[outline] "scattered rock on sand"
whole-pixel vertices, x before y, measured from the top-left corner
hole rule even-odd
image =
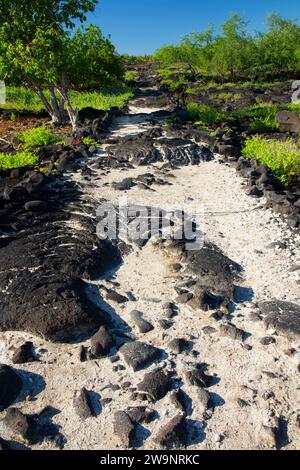
[[[120,304],[124,303],[128,301],[128,298],[125,296],[120,294],[112,289],[108,289],[106,293],[106,300],[110,300]]]
[[[167,330],[171,328],[174,324],[175,323],[170,320],[166,319],[162,319],[158,321],[158,323],[163,330]]]
[[[197,388],[196,392],[196,396],[195,405],[200,405],[200,408],[201,406],[203,412],[204,412],[211,407],[212,403],[210,395],[208,391],[203,388]]]
[[[153,420],[154,416],[154,410],[148,408],[144,406],[139,406],[137,407],[131,407],[126,409],[126,412],[132,421],[140,424],[145,423],[149,423]]]
[[[265,346],[269,346],[268,345],[276,343],[276,339],[274,337],[270,336],[266,336],[266,337],[261,338],[260,343]]]
[[[168,348],[174,353],[179,354],[188,349],[190,345],[190,344],[186,339],[182,338],[175,338],[168,343]]]
[[[210,326],[206,326],[202,328],[203,333],[206,335],[211,335],[216,333],[218,331],[213,327]]]
[[[114,415],[114,432],[120,440],[122,446],[127,448],[132,446],[132,441],[134,437],[135,428],[134,424],[128,415],[125,411],[117,411]]]
[[[111,350],[115,345],[115,343],[113,339],[104,326],[103,325],[93,337],[92,335],[91,342],[91,356],[95,358],[99,358],[107,356]]]
[[[127,365],[131,366],[134,371],[138,371],[148,366],[154,362],[160,359],[163,351],[151,345],[138,341],[125,343],[120,349],[120,351]]]
[[[230,338],[234,340],[237,340],[243,342],[245,338],[245,331],[241,330],[231,323],[227,323],[220,326],[220,332],[221,336],[225,336]]]
[[[144,334],[154,329],[153,325],[151,324],[143,318],[143,313],[139,311],[135,310],[133,310],[130,314],[130,316],[133,321],[139,330],[139,332]]]
[[[197,386],[203,388],[205,388],[211,385],[211,381],[212,379],[210,376],[206,375],[204,371],[204,367],[200,367],[202,366],[200,364],[199,366],[193,369],[189,369],[184,372],[185,377],[187,381],[190,385]]]
[[[24,414],[17,408],[9,408],[3,421],[3,422],[8,429],[16,435],[21,437],[25,439],[31,443],[35,443],[38,439],[37,424],[35,420],[31,417]]]
[[[91,400],[89,394],[89,392],[84,387],[79,391],[75,391],[73,401],[73,405],[79,417],[84,420],[90,417],[95,416],[95,414]]]
[[[185,417],[184,415],[178,415],[173,418],[165,425],[161,427],[157,434],[154,438],[154,442],[164,447],[170,448],[177,447],[175,448],[181,447],[186,445],[187,437],[187,429]]]
[[[145,394],[150,401],[154,401],[162,399],[171,389],[172,384],[170,374],[166,372],[161,369],[157,369],[150,372],[145,375],[142,381],[138,384],[137,388],[139,392]]]
[[[20,393],[23,387],[23,383],[20,377],[16,373],[13,368],[6,365],[0,364],[0,412],[10,406],[16,399]]]
[[[172,318],[178,314],[178,309],[176,305],[172,302],[166,302],[163,306],[163,308],[164,314],[167,319],[171,319]]]
[[[261,313],[266,316],[264,320],[267,328],[272,327],[276,329],[276,331],[280,332],[285,335],[292,338],[297,337],[295,338],[300,338],[300,306],[294,303],[290,302],[275,300],[276,301],[265,302],[261,302],[259,306]]]
[[[34,352],[34,346],[32,342],[28,341],[27,341],[15,350],[12,357],[12,362],[15,364],[20,364],[37,361]]]
[[[180,294],[176,299],[176,302],[180,304],[185,304],[190,301],[193,297],[193,293],[189,292],[188,292]]]

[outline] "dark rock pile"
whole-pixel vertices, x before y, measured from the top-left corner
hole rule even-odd
[[[256,159],[247,159],[242,157],[238,159],[237,170],[241,176],[247,178],[248,184],[248,194],[251,196],[260,197],[264,195],[267,201],[266,207],[274,210],[274,211],[287,216],[287,223],[292,227],[298,227],[300,224],[300,189],[293,192],[289,190],[285,190],[281,182],[277,179],[269,168],[261,164]]]
[[[205,311],[219,308],[222,306],[227,307],[230,302],[234,300],[235,282],[241,280],[242,268],[235,262],[230,259],[216,246],[209,242],[205,242],[203,246],[196,250],[189,250],[186,248],[188,240],[158,240],[157,246],[162,249],[166,256],[174,262],[178,263],[180,267],[180,271],[185,278],[175,288],[178,294],[177,303],[186,303],[197,309],[201,309]]]
[[[107,321],[106,316],[89,299],[87,292],[87,285],[81,278],[90,279],[102,274],[113,266],[119,264],[121,259],[119,250],[107,241],[100,241],[97,237],[90,206],[73,184],[58,175],[46,175],[37,171],[28,172],[11,178],[4,175],[0,181],[0,228],[2,236],[0,240],[1,265],[0,280],[0,288],[2,292],[0,303],[1,313],[0,330],[24,330],[42,335],[53,340],[68,340],[81,331],[89,332],[94,330]],[[73,154],[75,161],[78,157],[74,149]],[[92,217],[87,216],[88,211]]]

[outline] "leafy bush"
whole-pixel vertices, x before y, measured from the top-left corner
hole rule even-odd
[[[29,148],[29,147],[46,145],[57,142],[61,139],[52,132],[44,125],[33,129],[27,130],[17,134],[17,137],[24,148]]]
[[[99,142],[92,138],[88,137],[84,137],[82,140],[83,143],[88,146],[98,146],[100,145]]]
[[[138,72],[133,70],[131,71],[126,71],[124,76],[125,82],[130,82],[136,80],[137,76],[138,76]]]
[[[16,154],[10,154],[0,153],[0,169],[6,169],[4,170],[20,168],[27,166],[31,166],[35,165],[38,161],[39,157],[36,155],[30,152],[26,151],[23,151]]]
[[[255,158],[263,164],[269,167],[285,186],[287,186],[293,177],[300,173],[300,151],[299,142],[297,143],[291,139],[287,139],[286,141],[270,140],[257,136],[256,136],[246,140],[243,150],[243,155],[248,158]]]

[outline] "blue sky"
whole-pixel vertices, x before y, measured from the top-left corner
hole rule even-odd
[[[218,28],[231,12],[237,12],[250,22],[250,30],[264,30],[266,16],[272,12],[280,12],[284,17],[296,19],[300,17],[300,0],[252,0],[245,2],[238,0],[223,1],[219,0],[204,1],[200,0],[100,0],[95,13],[88,15],[88,21],[100,26],[105,35],[110,34],[113,42],[120,53],[139,54],[150,54],[163,44],[174,43],[181,37],[190,31],[205,29],[211,20]]]

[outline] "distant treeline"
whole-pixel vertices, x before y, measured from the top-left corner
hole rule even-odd
[[[185,65],[196,72],[215,79],[220,82],[230,81],[234,82],[247,78],[256,79],[283,78],[285,74],[290,77],[300,72],[300,26],[296,20],[287,20],[276,14],[270,15],[267,20],[267,28],[265,32],[258,32],[252,35],[248,31],[248,24],[243,18],[236,14],[232,14],[222,25],[222,34],[216,34],[213,24],[205,32],[193,32],[182,38],[177,45],[167,45],[160,48],[154,55],[154,59],[159,60],[163,66],[175,66],[181,64]]]

